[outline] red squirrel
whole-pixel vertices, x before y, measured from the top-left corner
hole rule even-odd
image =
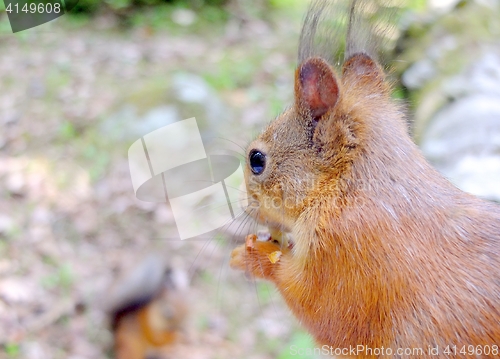
[[[111,321],[111,327],[114,339],[114,354],[116,359],[133,359],[162,358],[162,352],[177,343],[182,334],[189,310],[186,299],[186,293],[183,282],[177,278],[181,272],[167,267],[159,256],[149,255],[124,274],[107,293],[106,304]]]
[[[401,105],[391,99],[391,87],[373,52],[373,37],[354,34],[364,15],[373,9],[374,1],[351,1],[344,62],[338,72],[328,58],[317,53],[324,50],[314,40],[324,12],[335,12],[336,3],[320,0],[311,5],[303,27],[299,49],[299,64],[295,74],[294,104],[280,115],[248,146],[245,176],[249,205],[246,212],[271,229],[271,238],[267,241],[256,241],[257,236],[249,235],[245,244],[233,250],[230,266],[274,283],[292,312],[320,345],[343,349],[341,355],[356,357],[400,357],[431,358],[500,357],[500,206],[462,192],[436,171],[426,160],[409,135]],[[282,239],[290,237],[290,245]]]

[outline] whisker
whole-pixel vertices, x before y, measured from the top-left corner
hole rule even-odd
[[[247,202],[248,204],[248,200],[240,199],[236,199],[238,200],[230,201],[223,201],[225,202],[218,201],[201,206],[194,208],[192,212],[189,214],[197,213],[202,210],[204,210],[211,207],[212,209],[216,210],[224,207],[228,205],[229,204],[233,205],[242,203]],[[246,207],[242,208],[242,212],[244,212],[246,208],[251,206],[244,206]],[[179,217],[183,219],[184,216]]]
[[[217,300],[222,293],[222,284],[221,286],[222,279],[227,273],[230,256],[224,255],[223,260],[220,267],[219,273],[217,291],[216,296]],[[245,218],[239,224],[237,229],[236,230],[236,234],[239,229],[240,229],[242,225],[248,221],[250,217],[247,213],[243,212],[243,214],[246,214]],[[223,252],[227,254],[227,250],[232,243],[232,241],[231,240],[227,241],[228,240],[224,241],[224,247]],[[230,226],[236,222],[236,220],[233,221],[228,225],[224,232],[228,231]],[[233,237],[235,236],[230,236]]]
[[[188,274],[191,282],[193,280],[195,271],[195,265],[197,261],[200,256],[208,246],[209,243],[211,239],[208,239],[203,245],[201,249],[195,257],[188,271]]]
[[[242,153],[246,153],[246,149],[239,144],[234,141],[221,137],[213,137],[215,138],[227,141],[228,142],[232,143],[238,147],[244,152]],[[243,156],[244,158],[244,155]]]
[[[190,276],[190,279],[192,279],[194,275],[195,265],[200,256],[205,250],[208,246],[211,241],[215,239],[215,236],[220,233],[217,232],[209,238],[205,239],[205,243],[202,247],[201,249],[196,256],[189,269],[188,272]],[[228,224],[230,225],[238,219],[241,215],[245,214],[245,212],[241,212],[243,213],[238,214],[234,219],[232,218],[228,220],[224,223],[222,227],[224,227]]]

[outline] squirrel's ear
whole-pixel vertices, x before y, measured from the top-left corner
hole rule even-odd
[[[349,76],[354,76],[360,79],[370,79],[374,81],[380,82],[384,80],[384,75],[383,71],[377,63],[368,55],[364,53],[356,53],[348,58],[345,62],[343,66],[342,74],[344,77]]]
[[[295,96],[297,105],[303,108],[307,108],[311,113],[314,118],[318,118],[325,114],[330,109],[334,107],[337,102],[339,94],[339,89],[335,75],[328,63],[320,58],[310,58],[302,63],[298,68],[296,72],[295,87]]]

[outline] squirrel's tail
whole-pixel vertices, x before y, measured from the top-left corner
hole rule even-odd
[[[387,49],[392,40],[397,38],[396,25],[400,17],[400,7],[391,2],[380,0],[313,0],[310,5],[305,17],[300,38],[298,58],[299,64],[311,57],[321,57],[326,60],[332,65],[340,65],[344,60],[357,53],[364,53],[376,60],[380,60],[378,51]]]

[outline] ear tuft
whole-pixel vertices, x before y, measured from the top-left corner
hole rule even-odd
[[[314,118],[319,118],[336,105],[339,94],[338,84],[333,71],[327,62],[320,58],[310,58],[302,63],[298,68],[296,74],[295,89],[296,103],[300,106],[307,108],[311,113]]]
[[[344,63],[342,72],[343,76],[369,77],[374,79],[383,80],[384,76],[383,72],[379,65],[368,55],[364,53],[357,53],[348,58]]]

